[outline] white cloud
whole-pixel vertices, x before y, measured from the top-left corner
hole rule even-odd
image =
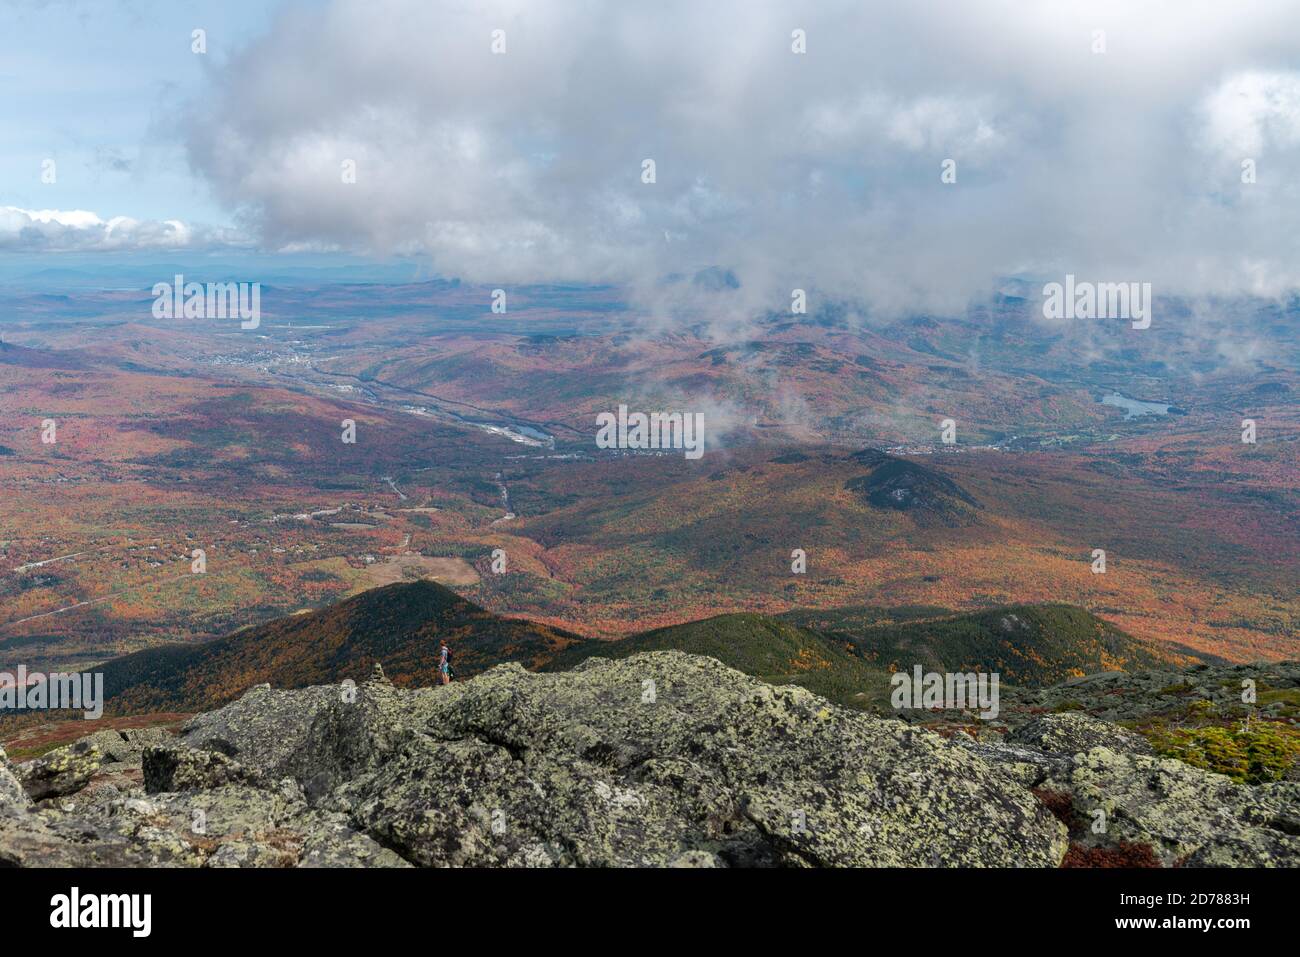
[[[28,210],[11,206],[0,207],[0,250],[43,252],[89,251],[121,251],[247,245],[249,241],[234,230],[190,226],[179,220],[151,221],[118,216],[105,220],[95,213],[87,210]]]
[[[1288,150],[1300,146],[1300,71],[1275,72],[1248,71],[1226,79],[1205,101],[1206,136],[1210,146],[1233,157],[1256,157],[1269,148]]]
[[[1297,140],[1296,75],[1278,67],[1300,59],[1300,7],[1288,2],[1001,0],[804,3],[666,0],[652,8],[610,0],[545,5],[487,0],[392,0],[379,18],[363,0],[333,0],[322,7],[289,7],[266,36],[217,65],[205,95],[189,110],[188,157],[220,199],[271,248],[311,245],[375,252],[422,250],[437,271],[489,282],[621,279],[650,286],[656,277],[715,264],[733,269],[744,287],[744,308],[787,303],[791,287],[860,299],[876,310],[958,308],[1008,274],[1087,275],[1151,281],[1159,293],[1277,292],[1300,287],[1299,188],[1292,180]],[[1259,152],[1259,182],[1244,188],[1235,151]],[[941,162],[956,159],[958,183],[940,184]],[[807,30],[807,54],[791,53],[790,32]],[[508,54],[491,54],[490,33],[507,32]],[[639,180],[644,158],[657,161],[657,184]],[[340,163],[356,160],[357,183],[341,182]],[[1106,30],[1106,53],[1092,53],[1093,30]]]
[[[58,210],[37,210],[29,211],[11,207],[4,207],[4,213],[12,216],[15,223],[21,222],[21,217],[26,217],[27,223],[54,224],[60,226],[82,229],[105,226],[104,222],[94,213],[83,210],[62,211]]]

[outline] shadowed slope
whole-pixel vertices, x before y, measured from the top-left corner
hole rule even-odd
[[[319,611],[282,618],[204,644],[166,646],[139,652],[104,664],[105,692],[113,711],[199,710],[232,701],[250,686],[265,683],[289,688],[365,678],[376,661],[398,685],[434,685],[441,639],[449,642],[457,675],[465,678],[502,661],[516,661],[533,668],[568,645],[585,640],[574,634],[526,620],[499,617],[432,581],[418,581],[375,588]]]

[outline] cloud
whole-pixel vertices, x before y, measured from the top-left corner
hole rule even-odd
[[[215,66],[184,134],[190,162],[242,224],[268,246],[427,254],[433,269],[477,281],[620,280],[651,291],[660,277],[721,264],[742,282],[736,311],[788,303],[791,288],[863,302],[878,312],[957,309],[1010,275],[1152,281],[1157,294],[1279,294],[1300,287],[1299,188],[1295,182],[1300,106],[1300,8],[1283,0],[1226,4],[1202,0],[1031,3],[1012,0],[793,3],[667,0],[651,7],[608,0],[542,5],[515,0],[391,0],[381,17],[363,0],[334,0],[320,7],[288,6],[265,35]],[[1242,157],[1258,160],[1258,182],[1241,183]],[[506,54],[491,53],[491,31],[505,30]],[[807,54],[790,50],[794,29],[806,30]],[[956,161],[957,183],[940,183],[945,159]],[[656,161],[656,183],[641,182],[644,159]],[[356,182],[343,182],[347,161],[355,162]],[[1104,31],[1105,53],[1094,53],[1097,30]]]
[[[1206,99],[1204,106],[1207,145],[1233,158],[1252,157],[1271,150],[1291,151],[1300,145],[1300,72],[1277,72],[1247,71],[1225,79]]]
[[[28,210],[11,206],[0,207],[0,250],[25,252],[124,251],[155,249],[185,249],[247,245],[249,241],[234,230],[192,226],[178,220],[138,220],[123,215],[104,220],[94,212],[83,210]]]

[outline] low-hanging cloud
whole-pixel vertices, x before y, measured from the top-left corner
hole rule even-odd
[[[190,163],[265,246],[427,254],[434,269],[476,281],[617,280],[652,288],[664,276],[718,264],[735,272],[744,308],[787,308],[792,288],[863,302],[880,311],[959,308],[1009,275],[1152,281],[1158,294],[1277,296],[1299,287],[1300,7],[1284,0],[1236,3],[1178,0],[1043,3],[1026,0],[777,3],[752,0],[536,3],[507,0],[335,0],[284,10],[268,34],[216,65],[185,131]],[[956,183],[941,183],[942,163],[956,163]],[[807,53],[791,52],[795,30],[805,31]],[[645,159],[656,163],[656,183],[641,182]],[[492,53],[493,30],[504,30],[505,53]],[[1255,164],[1255,183],[1242,182],[1245,161]],[[355,163],[355,182],[343,182],[346,161]]]
[[[87,252],[226,248],[249,243],[234,230],[191,225],[179,220],[141,220],[126,216],[103,218],[93,211],[48,209],[31,210],[10,206],[0,207],[0,251],[45,252]]]

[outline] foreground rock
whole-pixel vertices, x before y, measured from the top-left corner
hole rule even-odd
[[[88,738],[71,745],[51,751],[42,757],[16,766],[16,775],[28,797],[34,801],[71,794],[83,789],[103,763],[103,755]]]
[[[19,780],[14,776],[4,749],[0,746],[0,815],[25,809],[30,802]]]
[[[1171,759],[1117,753],[1098,747],[1077,758],[1071,769],[1067,788],[1075,797],[1075,806],[1084,816],[1105,822],[1104,838],[1092,833],[1091,827],[1084,842],[1096,846],[1120,842],[1149,846],[1162,864],[1188,866],[1300,866],[1300,783],[1280,782],[1253,786],[1237,785],[1222,775],[1210,774]]]
[[[980,762],[936,736],[837,708],[801,689],[769,687],[709,659],[664,652],[614,662],[594,659],[570,673],[536,675],[506,664],[461,685],[410,692],[373,680],[349,703],[337,688],[278,693],[259,688],[226,709],[193,720],[184,734],[189,745],[222,751],[269,776],[291,776],[317,806],[344,814],[358,828],[417,865],[934,865],[1053,866],[1065,851],[1064,829],[1028,792],[992,774]]]
[[[798,687],[772,687],[703,657],[660,651],[619,660],[591,659],[570,673],[535,674],[508,664],[451,687],[397,690],[379,672],[365,683],[287,691],[258,686],[224,709],[194,717],[176,738],[159,732],[80,742],[69,753],[98,755],[99,771],[60,776],[66,758],[17,766],[11,780],[64,782],[36,804],[7,780],[0,760],[0,864],[242,866],[1057,866],[1068,857],[1131,844],[1165,865],[1300,864],[1299,785],[1287,782],[1252,787],[1151,754],[1144,739],[1084,714],[1041,715],[1017,727],[1007,740],[948,739],[902,722],[839,708]],[[1104,830],[1088,827],[1102,813]]]
[[[1013,731],[1002,744],[962,741],[962,745],[1034,790],[1069,825],[1076,852],[1081,858],[1098,851],[1139,849],[1153,866],[1300,866],[1300,782],[1286,781],[1249,786],[1170,758],[1158,758],[1144,738],[1099,719],[1073,712],[1041,716]]]
[[[834,707],[802,689],[769,687],[707,659],[663,651],[616,661],[591,660],[572,673],[541,676],[509,665],[430,698],[423,733],[395,741],[368,773],[324,782],[329,805],[347,809],[364,827],[417,863],[631,865],[1054,865],[1065,851],[1064,830],[1028,793],[990,773],[984,765],[937,736]],[[357,735],[326,732],[309,762],[314,767],[346,767],[332,749]],[[344,726],[363,715],[332,709]]]
[[[657,652],[616,662],[593,660],[572,673],[536,675],[506,664],[462,685],[413,691],[394,689],[381,675],[362,685],[286,691],[256,687],[233,705],[189,721],[178,740],[141,749],[142,788],[90,781],[72,795],[0,817],[0,862],[273,866],[325,864],[570,866],[899,865],[1055,866],[1066,851],[1065,827],[1025,789],[958,746],[902,724],[836,708],[802,689],[770,687],[705,658]]]

